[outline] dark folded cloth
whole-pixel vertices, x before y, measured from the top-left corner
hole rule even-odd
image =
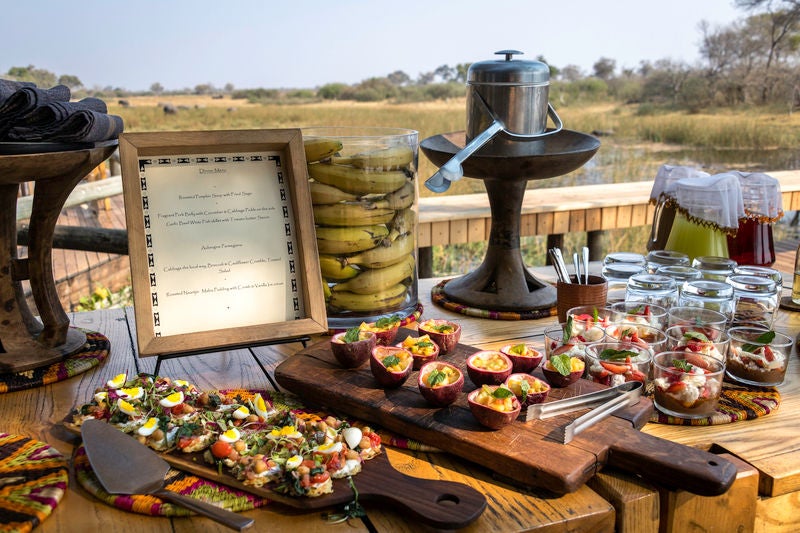
[[[10,80],[0,79],[0,106],[14,93],[20,89],[24,87],[35,87],[35,84],[31,82],[22,82]]]
[[[66,120],[73,114],[79,111],[94,111],[100,113],[107,113],[107,106],[105,102],[97,98],[88,97],[79,101],[73,102],[55,102],[42,106],[36,108],[27,114],[21,117],[15,122],[15,126],[39,127]]]
[[[121,117],[107,114],[107,107],[104,101],[90,97],[74,102],[70,102],[70,91],[68,87],[61,85],[48,89],[41,89],[32,84],[7,80],[0,80],[0,137],[0,141],[35,142],[98,142],[118,138],[124,128]]]
[[[62,84],[49,89],[42,89],[35,87],[22,87],[12,94],[0,107],[0,137],[4,136],[13,125],[15,121],[36,109],[37,107],[47,105],[54,102],[69,102],[70,98],[70,89]]]
[[[66,119],[40,126],[15,126],[8,132],[8,139],[15,141],[96,142],[118,138],[123,130],[123,122],[121,117],[89,110],[78,110],[70,114]]]

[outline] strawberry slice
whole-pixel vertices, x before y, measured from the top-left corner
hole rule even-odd
[[[682,381],[678,381],[671,383],[667,389],[667,392],[674,393],[680,391],[681,391],[687,387],[686,383]]]
[[[610,372],[616,374],[624,374],[630,370],[628,366],[616,364],[605,361],[600,361],[600,365]]]
[[[574,346],[573,344],[565,344],[559,347],[558,347],[553,350],[552,355],[559,355],[570,351]]]
[[[766,345],[762,348],[764,348],[764,357],[767,361],[771,362],[775,360],[775,356],[773,351],[770,346]]]

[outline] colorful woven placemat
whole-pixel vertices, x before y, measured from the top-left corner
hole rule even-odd
[[[34,440],[29,437],[0,433],[0,531],[28,532],[36,527],[51,514],[65,493],[68,483],[68,464],[66,458],[48,444]]]
[[[196,514],[186,508],[170,503],[150,495],[111,495],[104,489],[92,470],[82,444],[74,451],[73,464],[77,481],[86,491],[106,504],[128,511],[147,515],[171,517],[188,516]],[[187,496],[197,498],[235,512],[245,511],[260,507],[268,503],[266,499],[175,469],[170,469],[166,477],[166,489]]]
[[[63,360],[43,367],[19,372],[13,372],[0,374],[0,393],[12,392],[36,387],[64,380],[86,371],[98,365],[110,354],[110,342],[102,333],[84,330],[87,340],[83,347]]]
[[[431,298],[433,303],[446,309],[463,315],[481,318],[500,320],[532,320],[550,317],[557,316],[557,307],[534,310],[516,312],[506,311],[495,311],[476,308],[450,300],[444,292],[444,288],[449,279],[440,282],[431,289]]]
[[[727,382],[723,383],[721,397],[716,411],[711,417],[696,419],[687,419],[667,415],[659,411],[656,406],[649,422],[666,424],[695,426],[705,426],[726,424],[765,416],[778,409],[781,399],[780,393],[773,387],[746,387]]]

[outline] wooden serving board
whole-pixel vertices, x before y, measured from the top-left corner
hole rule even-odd
[[[647,421],[653,409],[652,400],[643,397],[637,405],[622,410],[580,433],[567,445],[559,441],[560,428],[582,414],[585,410],[544,420],[525,422],[520,419],[499,430],[490,430],[480,425],[470,412],[465,394],[475,388],[467,376],[465,361],[468,355],[479,350],[462,344],[441,359],[457,365],[465,374],[464,392],[454,404],[445,408],[431,408],[419,393],[417,384],[418,372],[414,371],[402,387],[383,390],[376,381],[367,364],[357,369],[344,369],[335,361],[326,338],[298,352],[275,368],[275,377],[279,384],[308,402],[352,416],[482,465],[524,486],[542,488],[557,494],[574,492],[605,465],[613,465],[667,488],[682,489],[701,495],[717,495],[725,492],[735,480],[736,468],[732,463],[714,454],[648,435],[638,431]],[[595,391],[605,386],[581,379],[565,389],[551,389],[548,401]],[[410,330],[401,330],[398,339],[414,333]]]
[[[463,483],[441,480],[429,480],[406,475],[393,468],[385,452],[363,463],[361,472],[352,477],[360,501],[375,501],[389,504],[402,513],[436,529],[461,529],[474,522],[483,512],[487,505],[486,497],[475,489]],[[347,479],[333,479],[333,492],[317,497],[293,497],[273,490],[273,484],[257,487],[247,485],[230,475],[205,462],[202,452],[188,453],[172,452],[158,454],[174,468],[188,472],[209,480],[262,497],[294,509],[307,512],[343,506],[354,501],[355,494]],[[73,434],[81,436],[80,427],[71,423],[71,417],[67,417],[63,423],[65,428]]]

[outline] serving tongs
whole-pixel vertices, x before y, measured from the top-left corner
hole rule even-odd
[[[526,415],[526,421],[541,420],[570,413],[588,408],[592,409],[561,428],[556,436],[565,444],[571,442],[576,435],[619,410],[638,403],[641,397],[643,383],[638,381],[631,381],[606,389],[569,398],[529,406]]]

